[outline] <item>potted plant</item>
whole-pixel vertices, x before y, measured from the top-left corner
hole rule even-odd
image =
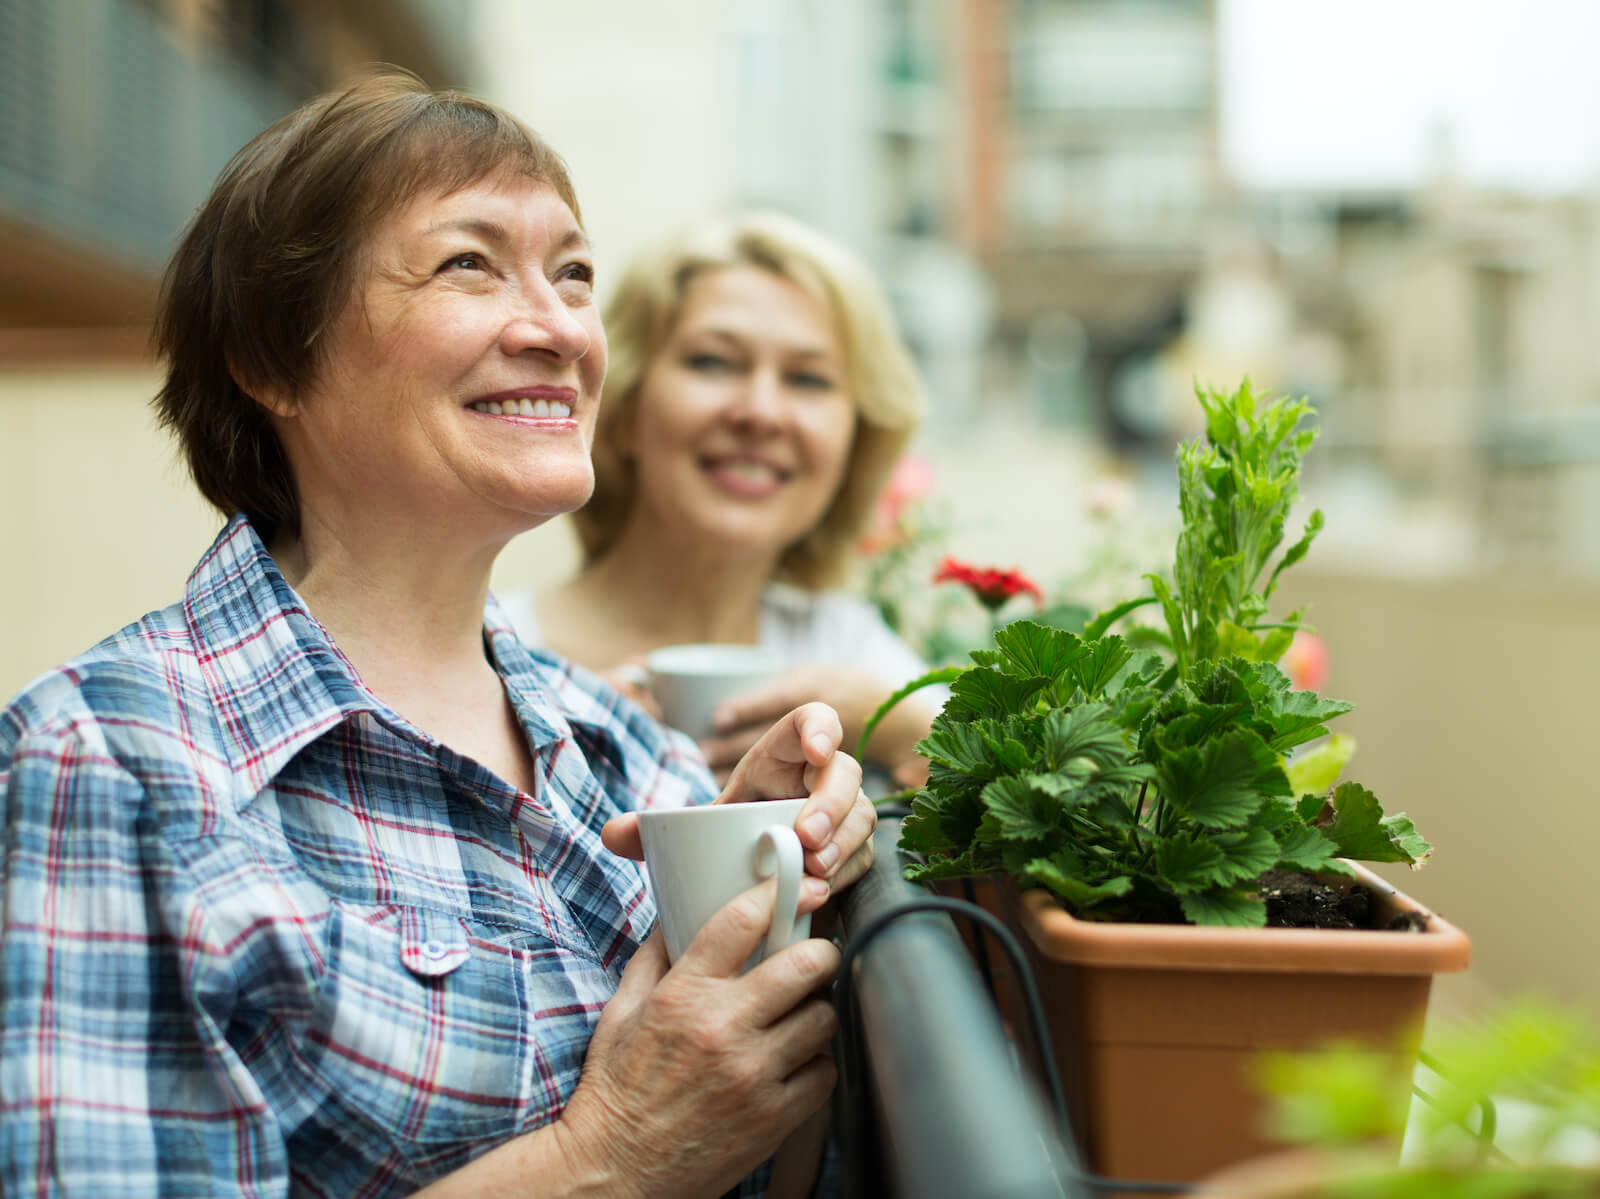
[[[1407,1030],[1392,1067],[1411,1070],[1433,973],[1465,968],[1469,944],[1458,930],[1353,861],[1423,863],[1432,849],[1404,815],[1386,815],[1373,793],[1355,782],[1337,782],[1354,745],[1327,735],[1327,723],[1353,706],[1296,688],[1274,664],[1303,623],[1300,611],[1274,621],[1267,610],[1280,573],[1304,557],[1324,520],[1314,511],[1300,538],[1280,553],[1305,454],[1315,438],[1308,401],[1285,398],[1257,401],[1247,381],[1231,394],[1198,389],[1207,435],[1178,449],[1181,528],[1171,578],[1148,575],[1151,591],[1105,611],[1077,633],[1024,619],[1005,624],[967,666],[927,676],[950,684],[951,696],[920,748],[931,768],[903,824],[901,844],[921,859],[907,873],[917,882],[996,874],[1040,985],[1076,1131],[1091,1168],[1114,1177],[1194,1179],[1265,1149],[1245,1062],[1262,1047],[1295,1048],[1339,1036],[1390,1046]],[[1268,928],[1268,913],[1306,898],[1368,911],[1337,928]],[[1164,627],[1110,632],[1147,605],[1159,605]],[[882,712],[925,681],[919,679],[885,702]]]
[[[1408,1080],[1395,1080],[1385,1059],[1360,1046],[1334,1043],[1313,1054],[1272,1053],[1257,1062],[1257,1082],[1269,1099],[1268,1130],[1290,1148],[1205,1180],[1208,1191],[1226,1199],[1335,1199],[1344,1195],[1392,1199],[1600,1199],[1600,1045],[1591,1022],[1577,1011],[1522,997],[1477,1022],[1457,1022],[1431,1035],[1414,1100]],[[1404,1135],[1405,1151],[1397,1163],[1394,1148]]]

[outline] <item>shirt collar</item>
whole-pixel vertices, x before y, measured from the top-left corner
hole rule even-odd
[[[405,736],[432,741],[374,695],[279,570],[250,521],[241,514],[233,517],[191,573],[182,606],[202,674],[212,695],[224,749],[233,771],[245,784],[244,804],[260,792],[303,747],[346,719],[365,711]],[[534,662],[492,599],[486,611],[485,635],[495,667],[507,679],[515,708],[535,751],[570,734]]]

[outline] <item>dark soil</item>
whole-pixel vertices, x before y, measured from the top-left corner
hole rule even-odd
[[[1337,929],[1374,929],[1372,895],[1368,888],[1358,883],[1343,887],[1331,885],[1314,874],[1272,869],[1261,876],[1261,892],[1266,904],[1268,926]],[[1425,921],[1415,913],[1400,913],[1381,928],[1396,931],[1421,931]]]

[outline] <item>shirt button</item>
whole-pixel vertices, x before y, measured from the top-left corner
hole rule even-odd
[[[449,949],[442,941],[435,939],[430,939],[423,946],[424,955],[431,960],[438,960],[447,956]]]

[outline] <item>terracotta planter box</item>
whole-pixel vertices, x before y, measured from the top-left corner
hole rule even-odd
[[[1307,1049],[1340,1037],[1394,1050],[1396,1071],[1409,1079],[1415,1065],[1433,974],[1466,969],[1471,945],[1460,930],[1356,863],[1348,863],[1373,893],[1373,911],[1379,926],[1400,911],[1416,911],[1427,919],[1422,932],[1292,929],[1236,929],[1079,921],[1045,891],[1001,888],[1010,921],[1020,930],[1046,1007],[1049,1030],[1081,1151],[1090,1170],[1113,1177],[1189,1182],[1278,1147],[1258,1132],[1263,1104],[1249,1076],[1254,1056],[1264,1049]]]

